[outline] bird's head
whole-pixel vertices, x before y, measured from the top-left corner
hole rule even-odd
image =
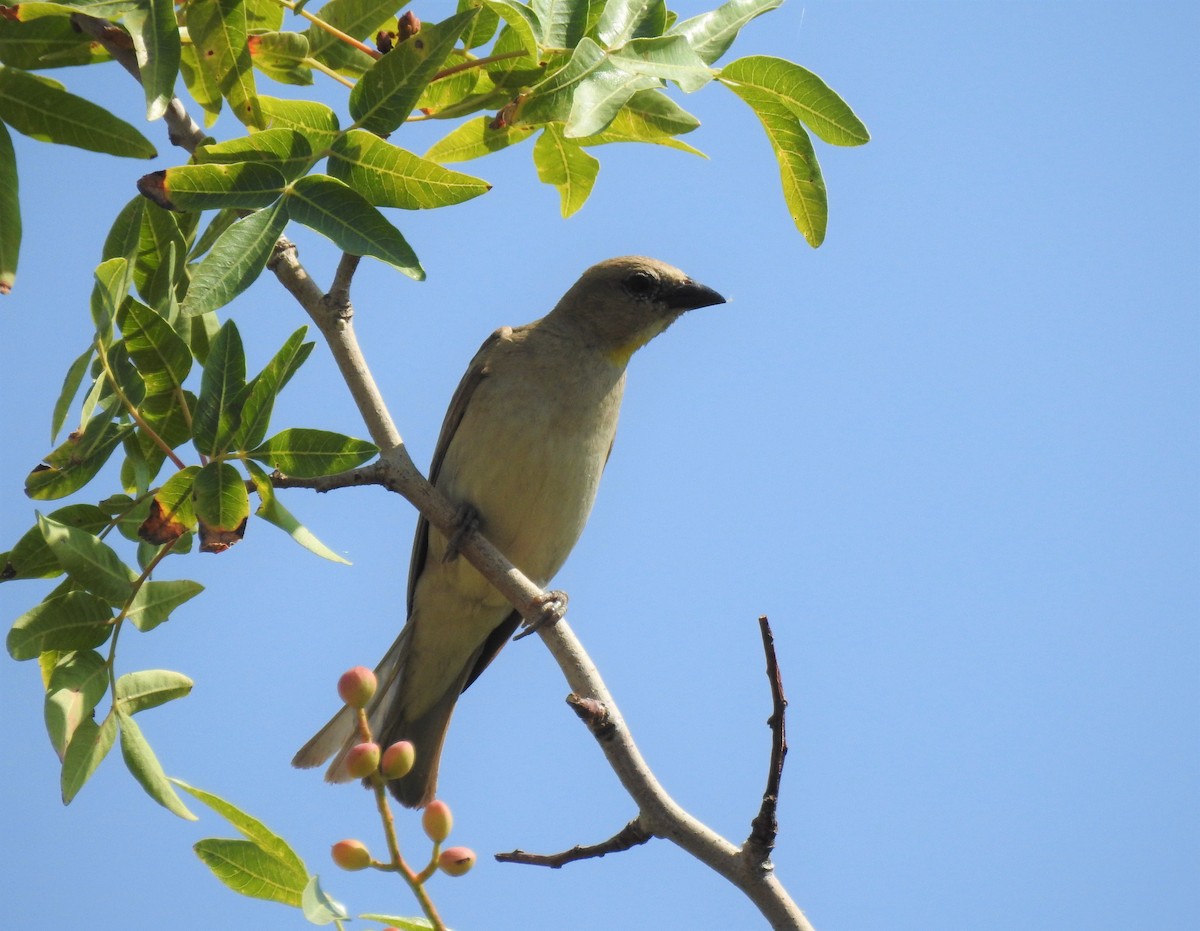
[[[590,343],[598,347],[617,363],[624,365],[633,353],[660,333],[686,311],[725,302],[725,298],[714,290],[696,282],[674,266],[647,257],[627,256],[607,260],[589,268],[559,302],[552,315],[578,329]]]

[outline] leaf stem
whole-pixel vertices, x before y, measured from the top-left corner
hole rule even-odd
[[[348,88],[353,88],[354,83],[316,59],[306,58],[303,63],[309,67],[322,73]]]
[[[124,392],[119,383],[107,357],[103,341],[98,335],[95,342],[98,355],[110,384],[121,403],[137,425],[166,455],[175,465],[180,470],[184,469],[185,465],[172,449],[143,418]]]
[[[304,9],[298,9],[298,4],[289,0],[278,0],[282,6],[307,19],[319,28],[349,45],[367,54],[376,60],[383,56],[376,50],[340,30]]]

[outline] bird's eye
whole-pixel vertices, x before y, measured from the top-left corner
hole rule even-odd
[[[655,292],[657,285],[657,279],[649,272],[640,270],[631,273],[625,280],[625,286],[628,292],[634,297],[645,298],[650,296]]]

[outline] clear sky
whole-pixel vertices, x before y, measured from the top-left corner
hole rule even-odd
[[[396,217],[430,274],[420,286],[368,259],[355,282],[360,338],[416,461],[427,463],[446,403],[467,361],[491,329],[539,317],[589,263],[613,255],[644,252],[672,262],[731,298],[727,305],[695,312],[633,359],[619,437],[587,532],[556,582],[571,593],[570,620],[604,672],[645,754],[677,801],[727,836],[743,840],[766,776],[769,702],[755,617],[771,616],[791,707],[776,870],[819,930],[1193,929],[1200,904],[1200,806],[1197,379],[1200,264],[1200,14],[1194,4],[790,2],[748,28],[734,54],[777,54],[817,71],[850,102],[874,134],[865,149],[818,147],[830,192],[829,240],[814,252],[789,223],[772,156],[755,119],[733,95],[715,84],[682,101],[705,122],[688,140],[712,157],[607,146],[594,199],[570,221],[558,219],[556,192],[537,183],[526,146],[465,167],[496,184],[490,194],[452,209]],[[124,669],[171,667],[197,680],[191,697],[138,717],[169,773],[230,798],[285,835],[353,911],[416,912],[406,892],[380,874],[342,874],[328,862],[328,845],[347,835],[381,846],[366,795],[290,769],[289,757],[335,707],[335,677],[350,664],[373,664],[400,628],[413,514],[405,502],[374,489],[320,496],[292,491],[285,503],[354,567],[321,562],[260,521],[229,554],[169,561],[166,576],[198,578],[209,590],[152,634],[121,638]],[[482,854],[469,878],[433,881],[445,917],[457,930],[756,929],[762,923],[740,894],[664,842],[554,871],[492,863],[490,854],[518,847],[548,852],[609,837],[635,812],[562,699],[568,688],[536,638],[510,646],[462,700],[449,737],[440,792],[457,814],[453,839]],[[211,814],[186,824],[151,803],[113,754],[69,808],[60,806],[57,762],[44,734],[36,665],[0,660],[0,805],[5,927],[190,930],[303,927],[298,912],[236,896],[217,883],[189,850],[198,838],[231,833]],[[109,223],[142,172],[179,163],[160,126],[147,126],[162,155],[149,166],[16,139],[26,233],[16,292],[1,300],[0,530],[4,549],[33,521],[21,480],[49,448],[49,410],[68,364],[87,344],[90,277]],[[278,422],[365,434],[321,347],[284,394]],[[304,319],[267,276],[232,307],[256,369]],[[54,75],[137,122],[140,94],[113,66]],[[327,285],[336,257],[313,234],[296,231],[304,262]],[[6,625],[43,595],[40,584],[0,585]],[[394,141],[422,152],[446,127],[405,127]],[[424,849],[415,818],[401,822],[414,850]]]

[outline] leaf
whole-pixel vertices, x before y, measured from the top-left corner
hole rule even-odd
[[[463,33],[462,40],[465,49],[470,49],[480,47],[490,41],[495,34],[500,22],[497,12],[485,6],[479,12],[477,16]],[[477,6],[476,0],[459,0],[457,11],[461,11],[471,6]]]
[[[60,498],[72,493],[87,484],[103,466],[121,440],[135,429],[132,424],[119,424],[106,417],[92,418],[82,433],[73,433],[58,447],[45,457],[45,464],[34,469],[25,479],[25,492],[31,499],[44,500]]]
[[[564,122],[570,117],[576,92],[583,81],[606,62],[606,52],[590,38],[584,38],[574,49],[567,63],[532,88],[517,112],[517,121],[523,123],[542,123],[552,121]]]
[[[323,104],[305,100],[284,100],[264,95],[259,98],[263,113],[271,128],[291,129],[301,132],[308,141],[315,158],[319,158],[332,143],[339,130],[339,123],[335,112]]]
[[[58,82],[9,67],[0,68],[0,119],[16,130],[34,139],[68,145],[113,155],[140,158],[153,158],[157,154],[152,144],[132,126],[95,104],[66,92]]]
[[[289,218],[288,205],[290,198],[285,198],[236,222],[223,232],[195,271],[181,310],[185,316],[201,315],[220,308],[247,289],[261,274]]]
[[[239,809],[227,800],[201,789],[189,785],[179,779],[171,778],[173,783],[224,818],[249,841],[298,876],[302,874],[307,878],[307,870],[302,860],[284,839],[277,835],[255,818]]]
[[[250,384],[241,415],[241,424],[234,442],[235,446],[240,449],[250,448],[261,443],[266,435],[275,399],[283,387],[311,352],[314,344],[302,342],[308,327],[302,327],[292,334],[263,370]]]
[[[141,232],[144,214],[148,208],[146,199],[136,194],[120,211],[109,230],[102,249],[101,259],[124,258],[132,264],[136,262],[140,249]]]
[[[61,791],[64,804],[69,804],[108,753],[115,741],[117,728],[116,716],[110,713],[98,727],[91,718],[83,720],[77,727],[65,752],[61,774]]]
[[[228,463],[211,461],[201,469],[194,483],[194,506],[201,533],[201,550],[205,552],[222,552],[241,540],[249,514],[249,500],[245,483],[237,469]]]
[[[6,640],[7,650],[14,660],[33,659],[46,650],[90,650],[104,643],[111,633],[112,610],[104,600],[87,592],[75,590],[51,596],[18,618],[10,630]]]
[[[219,143],[208,144],[199,147],[194,154],[194,162],[201,164],[230,164],[246,162],[259,162],[267,164],[279,172],[289,181],[294,180],[307,172],[316,160],[308,140],[302,132],[287,128],[274,128]]]
[[[817,248],[824,239],[827,221],[827,199],[825,187],[810,139],[793,112],[781,98],[774,94],[743,84],[726,84],[730,89],[750,105],[762,124],[775,153],[780,168],[784,197],[795,224],[812,247]]]
[[[167,620],[172,612],[182,604],[199,594],[205,588],[198,583],[190,580],[166,580],[164,581],[148,581],[143,584],[135,596],[126,613],[126,617],[142,632],[148,631]]]
[[[116,716],[119,722],[122,755],[129,771],[142,786],[150,797],[176,815],[186,820],[197,820],[178,797],[166,776],[156,756],[132,717],[117,707]]]
[[[310,531],[303,525],[280,503],[268,476],[257,464],[248,460],[246,464],[257,489],[261,502],[255,514],[287,532],[295,542],[321,557],[337,563],[351,565],[348,561],[325,545]]]
[[[137,255],[133,267],[133,279],[138,291],[147,302],[154,302],[156,280],[165,259],[169,259],[173,251],[176,258],[187,254],[187,238],[180,221],[184,219],[184,215],[165,209],[141,196],[144,207],[138,235]]]
[[[124,305],[124,313],[119,321],[126,347],[144,382],[149,395],[180,391],[192,365],[192,356],[189,348],[162,316],[139,302],[131,300]]]
[[[206,127],[211,127],[219,116],[223,100],[220,88],[214,75],[206,68],[201,66],[196,47],[189,43],[181,47],[180,73],[188,92],[204,111],[204,123]]]
[[[161,206],[175,210],[197,210],[231,208],[254,210],[267,207],[279,197],[286,183],[279,170],[262,161],[244,162],[229,164],[195,164],[175,167],[143,176],[138,182],[139,191]]]
[[[492,118],[481,117],[460,125],[428,150],[425,155],[425,159],[441,163],[466,161],[486,155],[527,139],[536,132],[536,127],[511,125],[497,129],[492,128]]]
[[[250,841],[216,838],[206,838],[192,846],[197,855],[221,882],[234,891],[246,896],[278,902],[300,908],[303,889],[308,879],[307,871],[298,872]]]
[[[330,154],[328,169],[330,175],[355,189],[373,205],[409,209],[436,208],[460,203],[487,192],[491,186],[480,179],[444,168],[436,163],[397,147],[363,130],[351,130],[336,140]]]
[[[68,576],[75,582],[93,594],[118,607],[124,605],[132,595],[132,582],[138,577],[118,556],[114,550],[96,536],[81,529],[63,524],[50,518],[38,515],[38,524],[47,545]]]
[[[192,438],[192,412],[197,405],[197,398],[189,391],[184,390],[147,396],[140,406],[142,419],[167,448],[174,449]],[[154,478],[165,461],[167,453],[150,434],[140,426],[134,435],[150,469],[147,482]]]
[[[266,125],[256,93],[251,58],[247,45],[248,29],[245,6],[242,0],[189,0],[187,11],[187,25],[191,41],[196,50],[199,67],[207,71],[209,79],[218,87],[235,115],[242,123],[253,129],[265,129]]]
[[[559,190],[562,216],[569,217],[579,209],[587,199],[594,185],[599,169],[599,162],[589,154],[577,143],[564,137],[563,131],[558,124],[551,123],[546,126],[534,145],[534,160],[539,179],[543,182],[554,186]]]
[[[217,456],[225,452],[228,443],[236,431],[240,418],[240,411],[236,404],[246,384],[245,355],[240,335],[235,323],[229,319],[222,326],[211,348],[205,365],[194,423],[195,445],[203,455]]]
[[[18,181],[16,160],[11,138],[4,125],[0,121],[0,296],[11,292],[15,279],[22,232],[18,193]]]
[[[106,342],[117,310],[128,292],[130,273],[129,264],[126,259],[119,257],[102,261],[94,271],[94,282],[91,300],[92,320],[98,335]]]
[[[401,43],[374,63],[353,88],[349,100],[349,110],[357,126],[380,135],[390,134],[407,119],[425,87],[440,68],[462,32],[476,15],[476,10],[467,10],[437,24],[423,26],[418,34]]]
[[[309,85],[313,83],[312,70],[308,63],[310,59],[309,41],[305,34],[291,32],[269,32],[249,36],[248,46],[253,64],[269,77],[281,83],[296,85]]]
[[[533,62],[538,58],[541,31],[541,25],[533,10],[525,4],[508,0],[484,0],[486,7],[499,15],[507,25],[497,42],[497,47],[501,47],[505,40],[506,30]]]
[[[668,30],[669,34],[683,35],[688,41],[694,50],[705,63],[711,64],[720,58],[735,40],[741,28],[754,18],[779,6],[783,0],[729,0],[716,9],[676,24]]]
[[[312,228],[329,238],[342,252],[379,258],[415,280],[424,280],[425,274],[415,254],[400,232],[360,194],[345,184],[326,175],[313,174],[300,179],[290,187],[286,201],[290,218]]]
[[[683,36],[661,36],[650,38],[634,39],[619,49],[609,53],[609,62],[626,72],[674,81],[686,93],[695,92],[713,79],[713,72],[691,47]]]
[[[70,16],[73,11],[68,7],[54,3],[20,2],[9,8],[15,13],[0,17],[0,63],[13,67],[31,70],[87,64],[108,60],[110,56],[103,48],[72,26]]]
[[[301,907],[305,917],[311,924],[324,925],[350,918],[349,913],[343,904],[331,898],[321,887],[318,876],[314,874],[309,879],[302,893]]]
[[[67,747],[79,726],[85,721],[91,721],[94,709],[106,692],[108,685],[108,667],[103,657],[93,650],[70,652],[54,666],[47,685],[44,707],[44,718],[51,743],[60,759],[64,759]]]
[[[792,62],[767,56],[750,56],[735,60],[723,68],[720,74],[722,81],[750,103],[741,89],[753,88],[763,95],[770,95],[784,105],[822,140],[833,145],[853,146],[865,144],[870,138],[868,130],[849,106],[815,74]]]
[[[328,431],[302,428],[290,428],[282,431],[258,447],[248,452],[251,457],[267,463],[291,477],[310,478],[334,474],[359,466],[378,454],[378,448],[371,443]]]
[[[138,528],[138,536],[150,543],[160,545],[172,542],[196,526],[196,520],[193,502],[193,491],[196,477],[200,471],[201,466],[188,466],[175,474],[160,487],[153,497],[149,514]],[[135,619],[135,625],[142,626]]]
[[[0,569],[0,581],[55,577],[63,573],[62,567],[46,542],[39,525],[36,524],[24,533],[9,553],[4,554],[5,562]],[[49,517],[62,524],[80,529],[93,534],[108,526],[110,521],[108,513],[94,505],[79,503],[65,506],[50,513]]]
[[[147,107],[147,120],[154,121],[163,116],[174,93],[175,80],[180,68],[181,48],[179,32],[173,0],[143,0],[136,7],[124,15],[123,22],[130,34],[138,65],[140,83],[143,85]]]
[[[169,670],[144,670],[123,675],[116,680],[114,700],[118,703],[120,713],[131,715],[185,696],[190,693],[194,684],[191,679],[177,672]]]
[[[55,440],[64,423],[70,407],[77,393],[94,355],[94,347],[89,345],[87,349],[73,361],[64,378],[63,384],[53,410],[51,428],[51,442]]]
[[[541,27],[541,43],[545,46],[555,48],[571,48],[576,46],[583,37],[588,25],[589,0],[532,0],[531,6]]]
[[[403,4],[401,0],[331,0],[320,8],[320,20],[357,39],[362,39],[386,21],[392,18]],[[359,75],[371,67],[373,59],[360,50],[350,47],[340,39],[314,24],[308,27],[304,34],[309,43],[311,57],[339,71]]]
[[[367,913],[359,916],[362,920],[376,921],[386,925],[392,925],[401,931],[433,931],[433,925],[429,920],[423,917],[403,917],[374,913]]]
[[[596,40],[606,48],[616,48],[635,38],[660,36],[665,28],[667,11],[663,0],[611,0],[605,5],[596,29]]]

